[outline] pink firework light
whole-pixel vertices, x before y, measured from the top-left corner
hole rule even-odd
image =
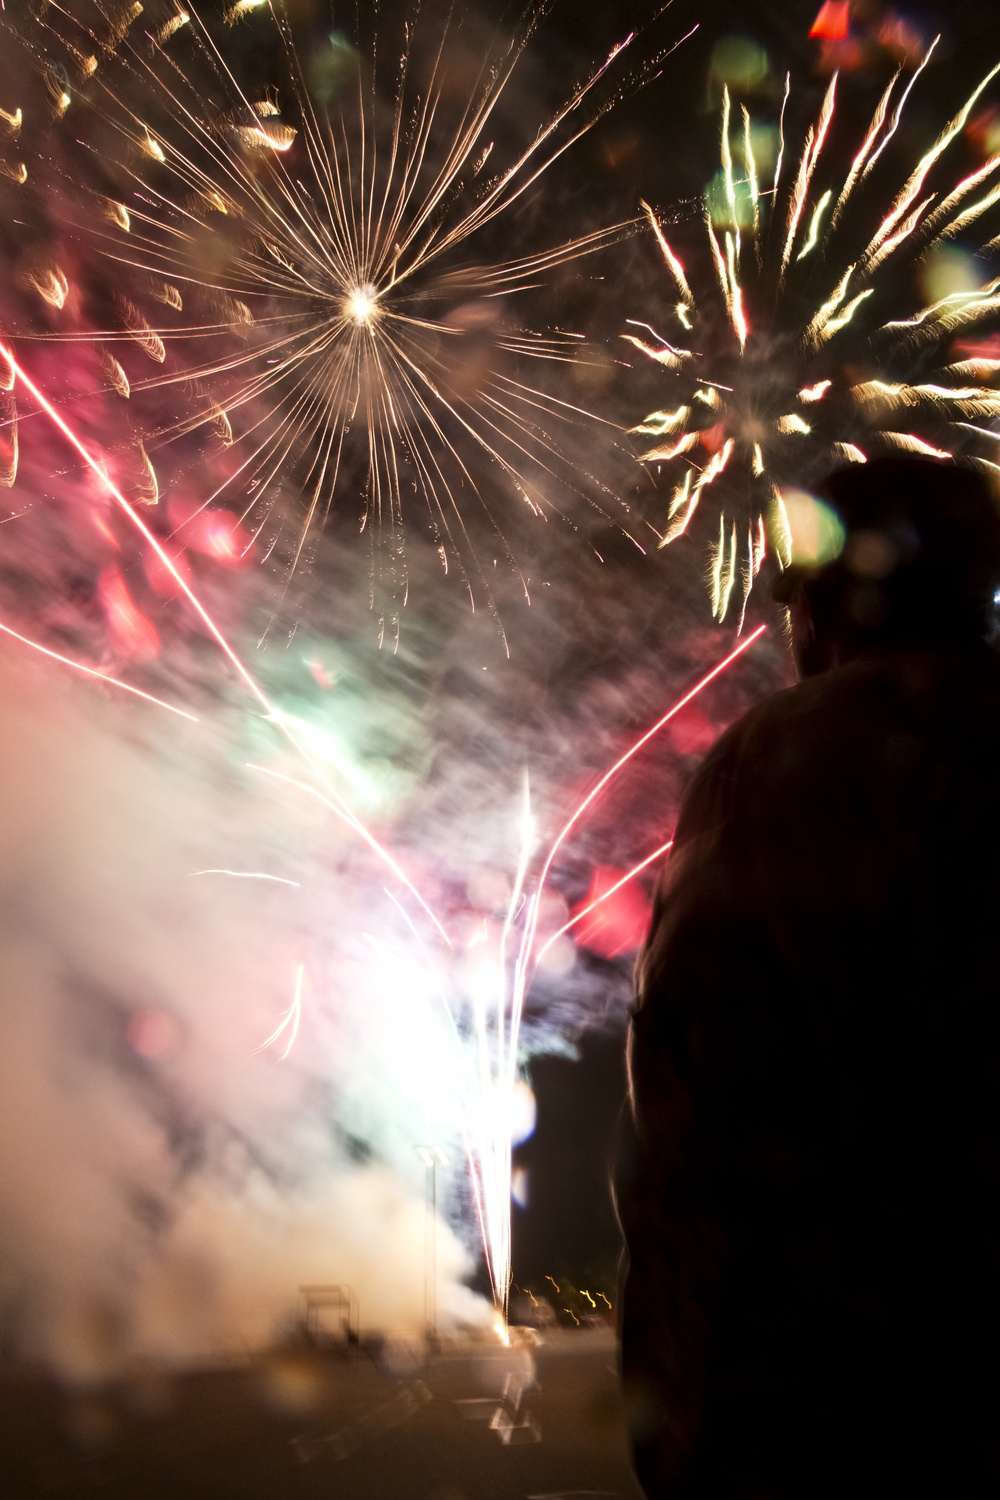
[[[37,403],[38,407],[97,478],[110,497],[156,556],[162,568],[169,574],[244,686],[288,740],[322,787],[332,809],[352,827],[411,894],[447,943],[449,939],[442,925],[413,883],[389,852],[375,838],[328,779],[316,760],[250,673],[157,536],[145,523],[100,462],[23,368],[7,345],[0,340],[0,358],[6,361],[14,375]]]
[[[530,7],[513,30],[471,39],[457,16],[436,31],[409,18],[398,55],[381,34],[300,59],[282,4],[230,6],[219,19],[194,7],[166,7],[162,26],[138,7],[93,2],[49,8],[23,29],[24,55],[45,79],[52,144],[40,141],[32,158],[21,113],[0,113],[0,140],[9,135],[13,198],[30,197],[37,219],[53,227],[21,282],[30,286],[32,335],[51,349],[73,343],[91,363],[93,390],[73,400],[106,400],[118,427],[132,428],[134,483],[146,496],[169,495],[172,525],[189,547],[198,513],[232,495],[233,518],[294,571],[330,510],[361,501],[361,527],[373,538],[372,595],[395,610],[406,596],[405,524],[416,500],[443,564],[493,597],[475,546],[485,535],[518,572],[505,527],[510,510],[548,518],[583,505],[633,527],[601,463],[587,463],[579,437],[580,423],[599,424],[614,449],[619,428],[580,405],[573,375],[594,359],[577,331],[534,327],[526,301],[560,269],[612,246],[639,227],[636,217],[498,260],[504,225],[600,117],[655,74],[678,42],[630,66],[639,32],[627,34],[534,128],[497,130],[522,58],[547,6]],[[225,43],[229,22],[268,29],[257,39],[274,86],[259,89],[240,78],[244,49]],[[175,521],[186,463],[197,446],[202,477],[197,506]],[[315,82],[327,64],[347,71],[330,92]]]
[[[538,936],[539,904],[559,851],[615,778],[661,730],[713,682],[735,665],[768,629],[763,624],[734,647],[625,750],[583,798],[561,828],[532,879],[535,827],[526,786],[519,862],[500,941],[495,984],[489,994],[474,998],[474,1055],[470,1071],[479,1097],[478,1124],[465,1132],[466,1149],[485,1258],[501,1325],[505,1319],[511,1272],[511,1201],[513,1104],[521,1059],[519,1041],[525,1001],[540,962],[555,942],[670,850],[670,841],[659,846],[541,943]],[[448,949],[454,946],[446,929],[390,852],[371,835],[249,672],[166,549],[134,509],[101,463],[2,341],[0,355],[44,415],[97,478],[170,575],[250,695],[286,737],[318,785],[261,766],[254,768],[315,798],[353,829],[415,899]],[[305,967],[298,965],[293,1001],[261,1048],[283,1045],[280,1055],[287,1059],[301,1026]],[[142,697],[155,705],[183,715],[183,711],[7,629],[6,633],[52,659]],[[223,870],[196,872],[260,879],[272,878],[261,872]],[[403,912],[432,970],[437,967],[418,930]],[[457,1027],[442,988],[441,997],[457,1036]]]
[[[136,687],[86,664],[75,660],[53,650],[25,636],[4,623],[0,622],[0,631],[45,656],[77,671],[95,678],[117,689],[130,693],[172,713],[197,724],[197,716]]]
[[[489,966],[492,978],[464,996],[471,1013],[471,1054],[466,1060],[467,1112],[475,1120],[462,1131],[484,1257],[498,1314],[498,1331],[503,1337],[511,1275],[511,1201],[513,1134],[518,1077],[523,1061],[520,1039],[525,1003],[541,964],[556,942],[593,914],[671,850],[672,840],[662,843],[543,940],[538,930],[542,899],[559,851],[615,780],[637,755],[709,686],[736,665],[770,628],[762,623],[735,646],[632,743],[598,779],[569,816],[541,861],[536,858],[537,828],[526,781],[520,823],[517,864],[505,913]],[[461,1040],[456,1014],[448,1002],[444,963],[427,945],[404,908],[388,893],[408,925],[455,1039]],[[324,795],[306,782],[256,765],[257,770],[325,803]],[[449,960],[461,951],[460,939],[454,935]],[[287,1013],[269,1043],[290,1023]]]
[[[986,159],[970,167],[968,157],[977,145],[974,112],[1000,74],[1000,63],[989,70],[914,164],[902,163],[897,133],[909,98],[933,56],[935,41],[908,76],[897,68],[853,152],[843,152],[834,73],[818,113],[795,149],[785,134],[793,86],[787,77],[778,125],[762,127],[723,93],[720,169],[706,197],[699,232],[668,228],[662,216],[646,206],[668,285],[664,309],[632,321],[626,340],[664,373],[667,397],[632,430],[648,442],[640,458],[662,472],[670,488],[661,546],[681,538],[710,506],[716,531],[709,571],[712,613],[742,621],[747,600],[768,551],[782,568],[797,554],[809,561],[795,522],[795,496],[834,467],[886,452],[961,458],[995,478],[1000,472],[996,419],[1000,418],[999,363],[988,336],[1000,320],[1000,277],[990,259],[1000,247],[1000,153],[988,145]]]
[[[649,729],[642,733],[595,783],[564,823],[539,866],[532,895],[527,893],[536,831],[526,784],[519,861],[500,940],[496,993],[490,997],[490,1018],[480,1011],[476,1019],[477,1032],[490,1040],[482,1065],[488,1091],[496,1096],[503,1128],[495,1131],[475,1161],[476,1191],[488,1267],[496,1306],[506,1316],[511,1275],[512,1120],[518,1072],[521,1062],[519,1039],[527,996],[539,964],[554,942],[670,850],[669,841],[635,864],[630,871],[543,942],[539,942],[538,927],[541,903],[558,852],[622,770],[690,703],[733,666],[766,634],[769,626],[762,624],[742,640],[671,706]],[[515,927],[520,921],[520,936],[515,940]]]

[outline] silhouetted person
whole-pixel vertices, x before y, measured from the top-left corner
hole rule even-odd
[[[631,1112],[617,1188],[629,1256],[622,1330],[623,1377],[636,1470],[650,1500],[815,1500],[829,1496],[1000,1496],[1000,1233],[1000,1067],[998,1041],[1000,898],[1000,656],[987,644],[1000,577],[1000,519],[985,486],[974,473],[928,460],[883,460],[834,474],[824,492],[847,529],[841,557],[812,573],[793,567],[780,579],[803,681],[754,708],[718,741],[686,794],[640,965],[630,1043]]]

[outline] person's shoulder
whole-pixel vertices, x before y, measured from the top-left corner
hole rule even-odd
[[[788,725],[799,712],[806,683],[799,683],[775,693],[753,706],[723,732],[706,755],[691,779],[682,800],[676,832],[676,843],[680,844],[726,822],[731,815],[735,801],[740,797],[748,769],[767,759],[767,743],[785,739]]]
[[[1000,715],[1000,652],[978,643],[972,648],[961,650],[917,650],[877,653],[800,681],[756,704],[722,736],[716,747],[723,758],[738,756],[768,737],[786,735],[793,726],[826,721],[841,723],[859,713],[867,715],[893,711],[900,702],[935,704],[946,697],[961,705],[963,700]]]
[[[1000,756],[1000,653],[978,644],[975,649],[880,653],[799,681],[754,705],[720,736],[692,779],[683,800],[677,830],[677,843],[724,824],[746,807],[748,795],[780,805],[782,795],[835,776],[863,775],[870,762],[881,762],[886,743],[902,731],[933,746],[944,756],[976,746],[975,757]]]
[[[755,758],[760,752],[761,743],[787,734],[790,725],[801,718],[810,716],[823,706],[829,694],[829,685],[816,678],[801,681],[771,694],[754,705],[724,731],[705,758],[696,778],[732,775],[745,757]]]
[[[881,716],[891,717],[900,713],[933,719],[945,713],[961,719],[972,717],[1000,725],[1000,654],[985,644],[976,643],[968,648],[911,650],[881,653],[857,659],[844,667],[815,680],[817,687],[814,701],[818,712],[826,711],[866,714],[877,720]]]

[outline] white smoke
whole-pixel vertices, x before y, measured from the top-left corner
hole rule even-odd
[[[102,697],[48,667],[6,660],[0,681],[5,710],[0,739],[0,913],[0,1277],[5,1343],[83,1376],[137,1353],[178,1359],[261,1343],[289,1326],[303,1282],[347,1283],[358,1299],[362,1327],[417,1331],[424,1316],[426,1207],[418,1144],[431,1139],[456,1152],[458,1056],[440,1005],[415,968],[370,941],[393,907],[375,887],[384,910],[367,912],[345,869],[353,852],[335,819],[318,817],[306,797],[236,766],[218,731]],[[440,1317],[482,1320],[487,1312],[460,1283],[470,1257],[446,1224],[437,1224]],[[261,1049],[292,1000],[298,964],[303,966],[302,1021],[294,1044]],[[195,873],[220,868],[275,875],[298,885]]]

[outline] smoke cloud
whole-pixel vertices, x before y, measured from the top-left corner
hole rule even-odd
[[[114,507],[99,475],[73,455],[16,384],[0,417],[22,413],[19,468],[3,518],[0,624],[145,688],[197,717],[195,724],[115,692],[0,636],[0,1349],[41,1359],[75,1380],[99,1380],[136,1357],[178,1363],[259,1345],[290,1330],[301,1283],[349,1284],[365,1331],[420,1332],[426,1317],[428,1245],[435,1251],[439,1325],[484,1322],[492,1310],[469,1286],[480,1267],[477,1214],[464,1153],[467,1135],[495,1105],[469,1053],[474,1000],[498,985],[501,934],[521,850],[525,781],[537,826],[526,889],[565,820],[601,773],[732,644],[708,624],[699,543],[647,555],[626,533],[654,549],[667,504],[623,435],[651,405],[622,357],[621,319],[643,309],[655,260],[634,240],[601,257],[570,260],[524,292],[516,318],[579,342],[579,358],[516,361],[520,322],[500,323],[493,294],[456,304],[447,377],[466,395],[485,379],[484,348],[504,345],[503,378],[541,388],[565,428],[565,465],[541,442],[528,468],[533,498],[475,441],[455,454],[455,525],[471,542],[449,558],[401,447],[404,529],[357,535],[369,477],[365,448],[342,464],[327,528],[312,528],[293,577],[313,459],[274,476],[265,495],[242,447],[186,423],[185,341],[170,340],[162,386],[150,379],[151,339],[92,341],[117,307],[126,263],[88,254],[58,205],[79,205],[74,160],[89,116],[31,112],[27,96],[19,149],[36,151],[26,182],[33,232],[10,216],[12,275],[3,289],[6,328],[46,335],[19,343],[26,366],[145,517],[312,757],[441,919],[450,947],[388,865],[320,796],[303,759],[238,684],[164,569]],[[551,872],[539,933],[552,933],[589,894],[668,839],[684,778],[717,729],[788,670],[777,631],[631,765],[560,852]],[[570,1049],[584,1027],[622,1028],[633,952],[592,930],[556,943],[529,993],[519,1056]],[[616,154],[596,137],[571,176],[536,181],[480,248],[487,265],[547,243],[554,223],[585,234],[635,214],[636,196]],[[561,79],[588,76],[568,41],[544,62],[529,52],[495,114],[499,158],[563,100]],[[197,314],[159,301],[142,273],[126,328],[183,327]],[[461,122],[478,27],[466,15],[450,66]],[[233,419],[253,449],[267,385]],[[438,1219],[429,1221],[423,1148],[435,1151]],[[627,922],[633,941],[655,870],[637,882]],[[52,260],[66,284],[64,304],[43,295]],[[249,33],[235,28],[227,41],[250,66]],[[226,403],[226,380],[187,393]],[[59,192],[33,195],[55,162]],[[151,457],[132,440],[147,420]],[[211,327],[233,322],[212,305]]]
[[[344,836],[319,825],[313,810],[265,784],[248,793],[249,773],[219,761],[220,744],[198,726],[140,717],[43,668],[4,661],[2,681],[0,868],[4,870],[0,925],[0,1112],[5,1145],[0,1160],[0,1293],[6,1346],[53,1362],[71,1376],[95,1376],[135,1352],[175,1360],[261,1343],[289,1325],[300,1282],[347,1282],[358,1299],[363,1326],[416,1332],[423,1319],[425,1208],[418,1142],[439,1139],[453,1149],[458,1117],[441,1014],[373,949],[378,912],[365,913],[336,868]],[[485,1312],[458,1280],[471,1266],[466,1248],[443,1222],[436,1229],[442,1315],[481,1321]],[[302,1024],[294,1046],[261,1047],[293,999],[297,965],[303,965]],[[220,867],[296,880],[296,885],[197,872]]]
[[[300,1283],[347,1283],[358,1300],[362,1330],[420,1331],[424,1320],[428,1216],[420,1146],[442,1149],[435,1240],[440,1325],[487,1322],[491,1310],[465,1283],[476,1266],[476,1225],[462,1135],[484,1107],[466,1045],[472,994],[491,979],[500,925],[519,851],[518,818],[527,771],[543,851],[590,782],[727,646],[711,629],[691,627],[677,640],[656,602],[663,578],[584,550],[543,560],[539,603],[507,602],[508,659],[492,620],[470,615],[462,598],[437,590],[390,655],[343,576],[344,555],[333,548],[295,616],[315,623],[278,649],[259,627],[259,579],[228,588],[248,604],[243,639],[264,638],[253,664],[274,699],[447,926],[455,946],[445,949],[408,893],[351,829],[310,793],[302,761],[217,667],[192,673],[193,647],[162,669],[157,692],[199,714],[195,725],[91,683],[12,644],[0,655],[0,871],[0,1129],[0,1327],[6,1350],[39,1357],[76,1379],[100,1378],[137,1356],[177,1363],[261,1345],[292,1327]],[[716,690],[607,797],[554,867],[545,923],[552,929],[586,893],[596,865],[629,867],[668,833],[679,788],[707,735],[785,669],[777,641]],[[556,964],[537,976],[524,1022],[523,1052],[569,1048],[581,1028],[622,1024],[631,954],[611,964],[564,940]],[[695,597],[681,575],[680,605]]]

